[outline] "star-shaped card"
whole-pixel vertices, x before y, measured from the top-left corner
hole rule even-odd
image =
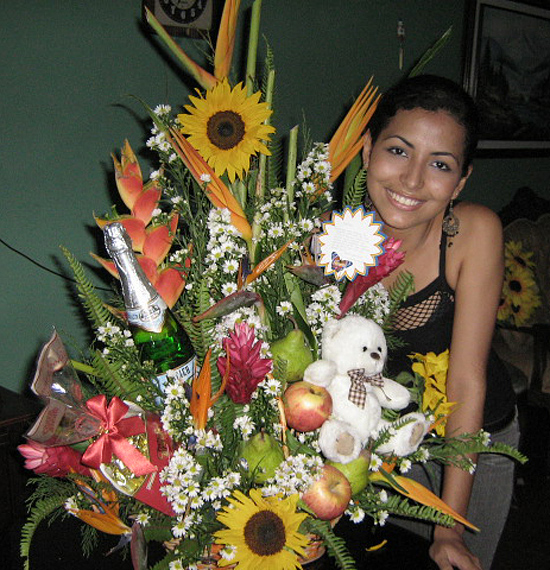
[[[339,281],[344,278],[353,281],[357,275],[367,275],[369,268],[377,265],[377,258],[385,251],[381,245],[386,237],[380,230],[382,223],[375,221],[373,210],[368,212],[362,206],[357,208],[345,207],[342,212],[333,212],[330,220],[323,223],[323,232],[318,235],[319,252],[318,265],[323,267],[326,275],[333,275]]]

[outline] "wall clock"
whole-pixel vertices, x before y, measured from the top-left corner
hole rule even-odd
[[[203,37],[205,32],[211,30],[213,22],[214,4],[215,0],[144,0],[143,4],[149,8],[154,15],[165,28],[170,35],[183,35],[196,38]]]

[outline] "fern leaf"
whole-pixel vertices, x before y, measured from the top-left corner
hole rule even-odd
[[[389,314],[391,315],[398,307],[410,294],[414,292],[414,277],[410,272],[402,271],[397,276],[397,277],[389,292],[390,300],[390,310]]]
[[[352,184],[345,188],[342,204],[354,208],[358,207],[363,203],[367,188],[366,183],[367,172],[365,169],[361,169],[357,174]]]
[[[112,396],[117,396],[123,399],[135,400],[136,396],[141,395],[146,399],[149,395],[144,384],[140,381],[131,380],[125,377],[121,372],[125,363],[122,361],[110,362],[98,349],[93,356],[93,364],[94,368],[101,380],[101,388],[102,392]]]
[[[93,284],[86,276],[83,266],[69,250],[63,246],[59,247],[67,260],[76,280],[80,299],[90,322],[95,329],[108,323],[113,321],[113,317],[104,304],[101,298],[95,293],[95,289]]]
[[[336,536],[332,528],[328,522],[313,518],[307,519],[308,531],[319,536],[323,539],[324,544],[327,548],[329,554],[334,560],[338,568],[342,570],[356,570],[355,561],[347,549],[346,543],[343,538]]]
[[[39,524],[57,510],[63,506],[66,500],[66,496],[53,495],[49,497],[43,498],[35,502],[28,518],[22,529],[21,534],[20,552],[23,559],[24,557],[24,570],[29,570],[29,558],[31,542],[35,532]]]

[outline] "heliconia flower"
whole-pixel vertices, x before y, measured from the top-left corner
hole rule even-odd
[[[143,180],[140,166],[128,140],[125,140],[124,145],[121,151],[121,157],[119,161],[115,154],[111,154],[115,169],[115,179],[119,193],[126,206],[131,210],[140,195],[143,191]]]
[[[112,154],[118,191],[124,203],[131,211],[130,215],[122,215],[117,218],[106,218],[94,217],[97,224],[102,230],[106,225],[116,221],[121,223],[130,237],[133,251],[143,254],[135,256],[150,281],[170,308],[174,306],[185,287],[184,266],[177,264],[166,267],[161,267],[172,246],[180,217],[176,214],[172,215],[168,225],[150,225],[154,210],[158,207],[162,192],[156,180],[151,180],[144,185],[141,170],[136,156],[127,140],[122,148],[120,160]],[[92,253],[91,255],[112,275],[118,278],[118,273],[112,260],[102,258]],[[191,260],[187,260],[185,268],[189,267]]]
[[[334,182],[345,169],[360,150],[363,143],[362,139],[368,122],[374,113],[379,100],[381,96],[376,96],[377,88],[373,87],[371,78],[350,109],[334,134],[329,144],[329,161],[332,167],[330,181]]]
[[[169,307],[173,307],[181,294],[185,285],[183,266],[176,265],[159,269],[165,259],[172,245],[179,218],[175,215],[171,218],[169,227],[164,225],[147,228],[143,227],[143,232],[140,231],[140,224],[138,220],[127,218],[118,220],[126,229],[132,241],[134,251],[143,251],[143,255],[136,255],[138,262],[144,271],[147,277]],[[111,260],[103,258],[91,252],[92,257],[102,265],[112,275],[118,279],[118,273],[114,264]],[[97,224],[102,227],[107,224],[102,220]],[[187,260],[184,267],[188,268],[191,260]],[[138,246],[133,239],[137,240]]]
[[[26,469],[32,470],[37,474],[42,474],[54,477],[65,477],[69,472],[74,472],[89,476],[91,470],[80,463],[81,454],[72,448],[67,446],[46,447],[39,443],[29,439],[28,443],[19,445],[17,449],[25,459],[24,465]]]
[[[140,255],[135,255],[138,261],[148,279],[170,309],[174,306],[181,294],[185,285],[184,269],[189,268],[191,260],[187,259],[184,266],[178,265],[159,269],[157,265],[153,259]],[[106,269],[114,277],[118,278],[118,274],[114,263],[110,260],[102,258],[91,252],[92,257]]]
[[[112,157],[115,170],[115,178],[118,191],[124,203],[131,212],[131,216],[122,216],[124,220],[133,219],[141,221],[144,227],[150,223],[154,211],[158,206],[162,192],[157,180],[150,180],[144,184],[140,167],[136,156],[127,140],[125,140],[121,153],[120,161],[113,153]],[[114,220],[107,220],[96,217],[96,222],[101,226]]]
[[[404,262],[405,253],[397,251],[402,242],[393,238],[389,238],[384,244],[384,253],[377,258],[378,264],[370,268],[367,275],[359,275],[351,282],[347,286],[339,306],[340,310],[340,319],[351,308],[363,293],[383,279]]]
[[[226,386],[226,392],[235,403],[244,404],[249,403],[252,395],[259,384],[272,369],[272,360],[260,357],[261,342],[256,339],[253,328],[246,323],[235,323],[235,329],[223,342],[223,346],[230,360],[230,367],[229,376]],[[218,358],[217,364],[220,374],[225,375],[227,367],[227,356]]]
[[[234,48],[236,28],[241,0],[226,0],[220,23],[216,45],[214,59],[214,74],[217,80],[221,80],[228,77],[231,66]]]

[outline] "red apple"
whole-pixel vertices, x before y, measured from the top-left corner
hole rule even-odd
[[[352,493],[351,486],[345,475],[335,467],[324,464],[321,477],[314,482],[303,495],[302,499],[318,518],[322,520],[331,520],[336,518],[343,514],[347,507],[351,498]]]
[[[284,409],[288,426],[302,432],[312,431],[319,428],[329,416],[332,410],[332,399],[330,393],[324,388],[305,381],[299,381],[290,385],[285,391],[283,398]]]

